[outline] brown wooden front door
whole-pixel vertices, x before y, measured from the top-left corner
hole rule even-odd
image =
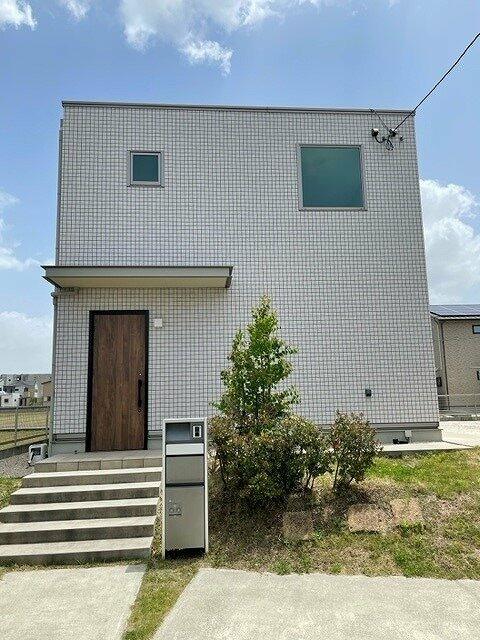
[[[87,428],[87,450],[94,451],[127,450],[144,449],[146,444],[147,416],[147,312],[102,312],[92,311],[90,315],[89,393]]]

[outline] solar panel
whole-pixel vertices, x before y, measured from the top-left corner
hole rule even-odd
[[[466,317],[464,316],[479,317],[480,315],[480,304],[461,304],[457,305],[430,305],[429,308],[431,312],[435,314],[440,316],[457,317]]]

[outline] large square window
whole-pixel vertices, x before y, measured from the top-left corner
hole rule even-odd
[[[301,208],[317,208],[350,209],[364,208],[364,198],[362,181],[361,158],[361,151],[359,146],[340,146],[302,145],[300,149],[301,193]]]
[[[130,157],[130,180],[132,185],[162,185],[162,154],[157,152],[131,152]]]

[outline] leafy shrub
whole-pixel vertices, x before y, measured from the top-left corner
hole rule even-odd
[[[335,491],[345,489],[354,481],[359,482],[363,480],[368,469],[373,463],[375,457],[381,448],[377,441],[375,431],[361,414],[337,412],[335,421],[326,437],[334,470],[334,478],[333,487]]]
[[[297,416],[290,416],[268,429],[259,432],[240,433],[237,427],[226,416],[215,416],[210,423],[210,441],[214,448],[222,482],[231,499],[257,504],[272,501],[285,500],[292,492],[311,488],[316,477],[326,472],[329,468],[329,455],[325,452],[322,434],[314,424]]]

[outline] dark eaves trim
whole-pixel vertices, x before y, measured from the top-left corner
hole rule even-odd
[[[478,315],[473,315],[453,316],[449,316],[439,315],[432,312],[430,312],[431,317],[440,320],[480,320],[480,316]]]
[[[217,105],[150,103],[109,102],[97,101],[85,101],[63,100],[61,106],[66,107],[72,106],[93,107],[120,108],[148,108],[171,109],[200,110],[221,110],[244,111],[283,112],[343,113],[352,113],[371,114],[371,108],[329,108],[280,106],[257,106],[235,105]],[[375,109],[376,112],[384,114],[405,114],[410,113],[411,109]]]

